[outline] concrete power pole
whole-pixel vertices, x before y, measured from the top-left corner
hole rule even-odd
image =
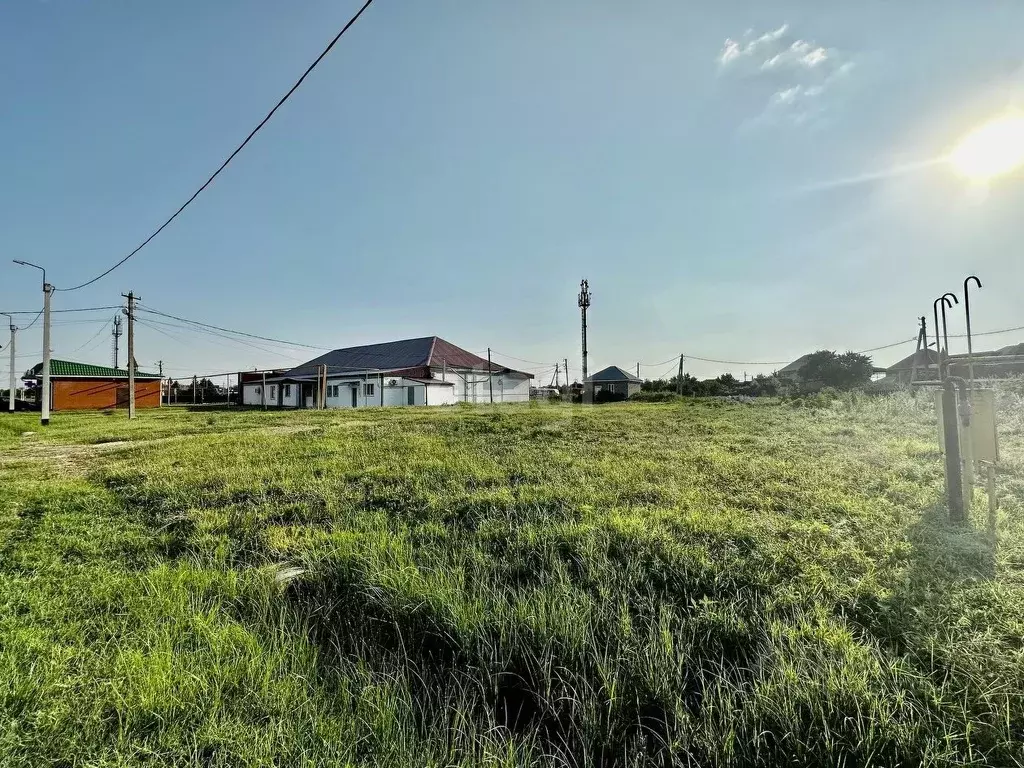
[[[50,341],[50,313],[51,297],[55,287],[46,281],[46,270],[41,266],[21,260],[14,260],[15,264],[39,269],[42,273],[42,285],[44,296],[43,318],[44,322],[43,331],[43,359],[41,405],[41,413],[40,422],[41,426],[48,426],[50,418],[50,362],[51,358]]]
[[[140,299],[131,291],[121,295],[129,300],[126,312],[128,320],[127,338],[128,374],[129,385],[128,418],[131,419],[135,418],[136,400],[135,385],[136,365],[134,345],[134,316],[135,302]]]
[[[164,396],[163,391],[164,387],[163,370],[163,362],[161,359],[158,363],[158,370],[160,377],[160,406],[162,407],[164,403]],[[168,388],[168,395],[169,393],[169,386]],[[169,403],[169,397],[168,399],[168,405]]]
[[[684,355],[681,354],[679,358],[679,363],[677,377],[677,386],[676,391],[677,395],[683,395],[683,377]]]
[[[16,346],[16,336],[17,328],[14,324],[12,315],[5,313],[0,313],[8,317],[9,321],[10,336],[9,349],[10,360],[9,403],[9,411],[14,413],[15,407],[16,371],[16,356],[15,352]]]
[[[563,358],[563,369],[565,374],[566,380],[566,399],[571,402],[570,377],[568,365],[567,358]]]
[[[587,331],[587,311],[591,304],[591,295],[588,281],[585,279],[581,281],[581,289],[578,298],[578,305],[581,310],[582,352],[582,370],[584,390],[583,393],[583,402],[588,403],[592,401],[592,389],[588,389],[586,383],[588,368]]]

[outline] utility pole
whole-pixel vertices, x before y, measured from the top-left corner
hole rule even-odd
[[[493,404],[493,379],[491,359],[491,348],[487,348],[488,360],[488,378],[489,398],[490,404]]]
[[[588,281],[585,279],[581,281],[580,289],[581,288],[578,298],[578,305],[581,310],[582,348],[582,370],[584,390],[583,395],[583,402],[588,403],[592,401],[592,389],[588,390],[586,381],[588,369],[587,330],[587,311],[591,304],[591,295]]]
[[[120,314],[114,317],[113,327],[111,333],[113,340],[112,344],[113,366],[115,370],[118,368],[119,360],[119,340],[122,334],[122,319]]]
[[[266,371],[263,371],[262,374],[261,398],[261,404],[264,411],[267,407],[266,398]]]
[[[128,294],[122,294],[128,301],[126,312],[128,320],[127,338],[128,374],[129,385],[128,418],[135,419],[136,398],[135,390],[136,361],[134,351],[134,314],[135,302],[140,299],[130,290]]]
[[[676,393],[681,396],[683,393],[683,377],[684,355],[680,353],[677,377],[677,384]]]
[[[641,363],[637,362],[637,371],[636,375],[638,379],[641,377]]]
[[[41,426],[48,426],[50,417],[50,299],[55,288],[46,281],[46,271],[42,266],[19,260],[14,260],[15,264],[32,267],[42,271],[42,286],[44,294],[43,358],[41,405],[41,415],[40,420]]]
[[[9,403],[9,412],[14,412],[15,408],[16,370],[16,356],[15,352],[16,344],[16,336],[17,328],[14,324],[12,315],[5,313],[0,313],[8,317],[9,321],[10,336],[9,349],[10,360]]]
[[[193,404],[196,405],[198,383],[197,382],[197,377],[198,376],[194,375],[193,380]]]
[[[563,358],[563,369],[565,373],[566,381],[566,396],[571,403],[570,377],[568,365],[567,358]]]
[[[159,402],[161,407],[163,406],[164,397],[163,392],[164,385],[163,372],[163,362],[161,359],[158,363],[158,365],[161,385],[160,398]]]

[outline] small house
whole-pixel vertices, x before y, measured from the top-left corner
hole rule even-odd
[[[595,401],[604,400],[627,399],[632,395],[640,391],[643,383],[641,379],[629,373],[623,369],[612,365],[586,378],[585,385],[591,398]]]
[[[266,379],[267,406],[289,408],[351,408],[397,406],[450,405],[459,402],[483,403],[494,402],[525,402],[529,400],[532,375],[487,360],[436,336],[418,338],[336,349],[278,375]]]
[[[813,353],[808,353],[798,358],[775,373],[778,378],[790,381],[797,381],[800,376],[800,372],[806,364]]]
[[[50,407],[52,411],[75,410],[96,410],[127,407],[129,400],[128,370],[69,361],[52,359],[50,363]],[[162,379],[161,374],[135,372],[135,403],[137,408],[159,407],[161,403]],[[41,392],[43,363],[39,362],[22,377],[24,381],[35,388],[37,404],[41,402]]]

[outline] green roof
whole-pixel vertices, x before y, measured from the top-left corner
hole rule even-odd
[[[55,359],[50,360],[50,377],[78,377],[101,378],[128,378],[128,370],[123,368],[116,369],[102,366]],[[41,377],[43,364],[39,363],[26,373],[26,378]],[[147,373],[136,371],[136,379],[157,379],[161,378],[160,374]]]

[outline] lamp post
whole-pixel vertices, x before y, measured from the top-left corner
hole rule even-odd
[[[14,260],[15,264],[31,267],[38,269],[43,272],[42,285],[44,297],[43,353],[43,360],[41,406],[41,412],[40,425],[45,426],[49,425],[50,414],[50,301],[53,290],[53,286],[46,281],[46,270],[41,266],[24,261]]]

